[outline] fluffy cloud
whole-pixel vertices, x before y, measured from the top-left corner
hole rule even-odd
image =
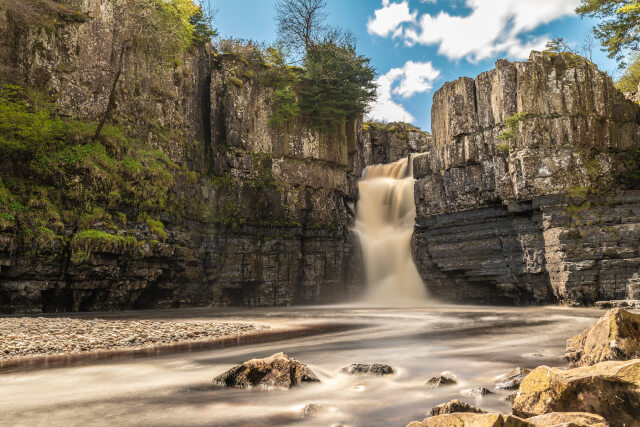
[[[393,95],[397,95],[403,98],[408,98],[418,93],[422,93],[430,91],[433,87],[433,81],[440,76],[440,71],[434,68],[431,62],[426,62],[422,63],[418,62],[409,61],[401,68],[394,68],[385,74],[379,77],[376,81],[378,87],[377,94],[377,101],[370,106],[368,118],[378,120],[392,122],[398,121],[409,122],[414,122],[415,118],[400,104],[393,99]]]
[[[395,38],[402,35],[402,24],[410,22],[416,23],[417,11],[411,13],[409,7],[408,0],[404,0],[399,3],[390,3],[389,0],[383,0],[382,4],[382,8],[375,11],[375,18],[370,18],[367,25],[368,32],[382,37],[387,37],[391,35]]]
[[[389,0],[384,0],[382,9],[376,11],[376,18],[369,22],[369,33],[385,36],[392,34],[401,34],[408,45],[438,45],[438,52],[452,60],[465,58],[471,61],[477,61],[489,58],[504,52],[515,58],[525,58],[530,50],[542,48],[548,37],[527,37],[527,33],[542,25],[573,13],[580,0],[465,0],[465,6],[473,11],[465,16],[452,15],[443,11],[437,14],[424,14],[417,19],[400,21],[388,19],[378,22],[378,18],[385,17],[388,9],[402,6],[407,8],[405,15],[415,16],[416,10],[412,14],[405,1],[401,3],[389,3]],[[375,32],[370,28],[384,28],[385,31]]]

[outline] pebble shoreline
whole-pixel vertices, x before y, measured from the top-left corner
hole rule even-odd
[[[24,357],[71,354],[107,350],[138,349],[189,342],[209,341],[220,337],[238,336],[269,329],[265,326],[257,327],[253,324],[209,321],[174,321],[120,320],[53,318],[0,318],[0,361]]]

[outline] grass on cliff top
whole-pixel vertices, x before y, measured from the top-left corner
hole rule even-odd
[[[106,125],[98,141],[92,139],[97,123],[62,118],[54,115],[56,105],[38,91],[9,84],[0,84],[0,157],[4,159],[0,166],[0,230],[12,229],[23,241],[32,240],[39,230],[51,230],[55,235],[64,236],[68,228],[89,229],[98,223],[105,228],[122,226],[121,210],[146,218],[152,218],[161,212],[173,209],[178,205],[171,190],[179,169],[165,154],[142,140],[130,137],[123,126]],[[149,226],[159,238],[165,238],[163,227],[154,222]]]
[[[415,131],[420,131],[421,129],[408,123],[400,122],[383,123],[379,122],[374,122],[370,121],[363,123],[362,128],[364,132],[375,131],[382,131],[394,133],[405,133]]]

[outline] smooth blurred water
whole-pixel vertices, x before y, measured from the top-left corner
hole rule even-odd
[[[458,398],[488,410],[510,412],[500,400],[508,394],[501,391],[478,400],[460,395],[462,390],[478,386],[492,389],[495,377],[517,366],[532,368],[544,364],[562,366],[565,340],[581,331],[603,312],[590,309],[441,306],[408,309],[338,306],[238,311],[190,310],[128,313],[103,317],[229,318],[280,325],[325,325],[329,323],[343,327],[331,333],[257,344],[157,357],[133,359],[59,368],[0,372],[0,424],[10,426],[196,425],[235,426],[290,425],[403,426],[413,420],[422,420],[434,405]],[[210,386],[211,379],[236,364],[255,357],[265,357],[281,351],[309,365],[323,382],[280,391],[221,389]],[[397,369],[397,375],[381,378],[355,377],[339,374],[338,370],[349,363],[385,362]],[[445,370],[453,372],[459,379],[459,385],[432,390],[423,388],[427,377]],[[327,414],[318,419],[300,421],[300,411],[309,402],[327,407]]]

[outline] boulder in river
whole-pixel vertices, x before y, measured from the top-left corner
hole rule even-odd
[[[318,378],[307,366],[283,353],[278,353],[264,359],[253,359],[234,367],[213,380],[213,384],[221,386],[241,388],[253,387],[272,388],[280,388],[287,389],[305,382],[319,382]]]
[[[529,417],[526,421],[533,424],[537,427],[554,427],[559,426],[568,427],[609,427],[609,425],[605,419],[598,415],[588,413],[572,412],[565,413],[551,413],[530,418]]]
[[[457,384],[456,378],[452,373],[448,372],[443,372],[439,374],[434,376],[433,376],[426,381],[425,386],[427,388],[435,388],[448,385],[453,385]]]
[[[535,425],[515,416],[498,414],[483,414],[461,413],[441,415],[424,419],[422,422],[415,421],[407,425],[407,427],[535,427]]]
[[[375,363],[373,364],[352,364],[346,367],[342,368],[340,372],[351,375],[372,376],[382,376],[394,374],[395,370],[391,366],[384,364],[379,364]]]
[[[528,417],[555,412],[586,412],[600,415],[613,425],[637,426],[640,419],[640,359],[631,361],[610,361],[597,364],[593,366],[576,368],[568,370],[543,366],[537,368],[523,380],[512,408],[514,415]]]
[[[449,402],[436,406],[431,409],[431,416],[435,416],[447,414],[458,413],[485,413],[487,412],[472,406],[465,402],[456,399]]]
[[[322,405],[314,404],[307,404],[301,411],[301,419],[307,420],[321,416],[327,413],[328,409]]]
[[[484,387],[475,387],[475,388],[464,390],[461,393],[466,396],[478,398],[489,394],[493,394],[493,392]]]
[[[588,366],[601,362],[611,360],[627,360],[640,358],[640,316],[623,309],[612,309],[579,335],[571,338],[567,341],[566,352],[565,356],[569,362],[570,367]]]
[[[495,384],[495,388],[499,390],[517,390],[519,387],[522,381],[532,370],[518,367],[507,373],[498,378]]]

